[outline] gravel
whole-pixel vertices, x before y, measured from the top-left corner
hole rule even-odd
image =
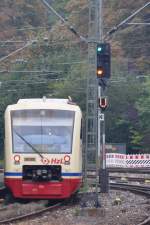
[[[150,216],[150,200],[145,197],[136,195],[127,191],[118,191],[112,190],[107,194],[100,194],[99,199],[102,207],[96,208],[94,206],[94,196],[92,195],[85,196],[81,201],[75,204],[70,204],[66,206],[61,207],[60,209],[45,213],[39,217],[34,219],[30,219],[26,221],[22,222],[14,223],[20,225],[137,225]],[[86,207],[83,207],[83,203],[86,199]]]

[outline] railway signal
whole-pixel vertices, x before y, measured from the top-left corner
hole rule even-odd
[[[101,155],[101,159],[100,174],[100,178],[101,192],[103,193],[107,193],[109,188],[108,181],[108,172],[106,166],[106,161],[105,142],[105,122],[104,113],[102,114],[101,112],[105,110],[107,108],[108,104],[107,97],[103,96],[103,90],[105,89],[107,82],[111,75],[111,57],[110,44],[106,43],[98,43],[96,47],[97,65],[97,69],[96,73],[98,82],[98,95],[99,111],[98,116],[99,114],[98,121],[98,133],[99,141],[98,139],[99,145],[98,147],[99,151],[99,155]],[[102,117],[103,114],[103,119]]]
[[[103,84],[102,80],[103,81],[104,81],[110,78],[111,74],[111,57],[110,44],[108,43],[98,43],[97,46],[97,54],[96,52],[97,56],[97,77],[99,81],[99,85],[102,86]]]
[[[108,105],[108,101],[107,97],[100,97],[99,100],[99,107],[103,110],[105,110],[106,109]]]

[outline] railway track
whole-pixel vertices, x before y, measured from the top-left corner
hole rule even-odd
[[[146,219],[141,223],[137,225],[150,225],[150,217]]]
[[[18,221],[29,219],[33,219],[38,217],[44,213],[48,211],[51,211],[60,208],[62,206],[64,206],[65,201],[63,201],[56,204],[50,206],[46,206],[42,209],[38,210],[28,213],[20,215],[13,216],[7,219],[0,220],[0,224],[4,224],[3,225],[17,222]],[[144,195],[149,198],[150,196],[150,187],[146,187],[137,185],[133,185],[118,183],[112,183],[114,184],[110,184],[110,188],[115,189],[123,190],[127,190],[133,192],[137,194]],[[4,207],[0,209],[0,213],[7,210],[9,211],[9,208],[5,206],[6,207]],[[150,220],[146,219],[143,223],[137,225],[146,225],[150,224],[147,222]]]
[[[138,174],[136,173],[141,174],[149,174],[150,172],[150,167],[148,168],[108,168],[108,171],[112,173],[118,172],[118,173],[122,172],[120,173],[133,173]]]
[[[2,214],[3,219],[0,220],[0,224],[4,225],[7,224],[14,223],[18,221],[29,219],[33,219],[38,217],[44,213],[46,212],[55,210],[65,206],[69,202],[68,199],[67,200],[63,200],[56,203],[56,201],[51,201],[51,202],[47,200],[43,200],[43,202],[41,205],[40,201],[36,202],[30,202],[26,204],[22,204],[17,202],[17,201],[11,204],[7,205],[1,205],[0,210],[0,218]],[[6,188],[5,187],[1,187],[0,190],[0,198],[4,200],[4,197],[7,192]],[[4,216],[4,214],[5,212],[8,218],[6,218]],[[24,212],[27,211],[26,213]],[[32,209],[34,210],[31,210]]]
[[[135,182],[146,183],[150,183],[150,178],[135,177],[125,176],[117,176],[113,175],[115,176],[109,176],[109,179],[113,181],[116,180],[117,182],[121,181],[119,182]],[[89,180],[90,179],[92,179],[96,176],[94,175],[88,175]]]
[[[144,186],[127,184],[117,183],[111,183],[110,186],[110,188],[115,189],[123,190],[127,190],[137,194],[144,195],[149,198],[150,198],[150,187]]]
[[[125,170],[122,168],[111,168],[113,169],[108,169],[109,175],[109,179],[112,180],[116,180],[118,182],[137,182],[150,184],[150,170],[148,169],[135,169]],[[89,169],[91,170],[87,170],[87,177],[88,179],[92,179],[95,178],[96,174],[95,169]]]
[[[123,168],[117,167],[113,167],[111,168],[107,168],[108,170],[108,172],[114,173],[118,172],[119,173],[131,173],[146,174],[148,173],[149,175],[150,171],[150,167],[146,168]],[[86,170],[91,171],[95,171],[95,165],[93,165],[91,166]]]
[[[29,212],[25,213],[19,209],[20,212],[19,213],[17,212],[14,214],[19,214],[17,215],[11,215],[15,212],[12,213],[12,208],[16,208],[16,212],[17,211],[17,207],[20,208],[24,204],[19,204],[19,206],[14,205],[17,203],[11,204],[10,204],[6,206],[5,205],[0,208],[0,215],[2,212],[2,215],[7,212],[7,216],[8,218],[0,220],[0,224],[7,224],[14,223],[18,221],[24,220],[32,218],[35,218],[48,211],[51,211],[57,209],[62,206],[63,206],[66,201],[64,201],[58,202],[54,204],[54,203],[50,205],[49,204],[45,205],[45,202],[48,203],[46,202],[48,201],[44,201],[44,203],[42,205],[41,209],[33,210],[33,212]],[[4,197],[7,192],[5,187],[4,186],[0,188],[0,198],[2,201]],[[31,204],[33,203],[28,203]],[[27,206],[28,208],[28,205]]]
[[[150,178],[135,177],[125,176],[109,176],[110,180],[118,180],[126,182],[131,181],[132,182],[134,182],[147,183],[145,182],[150,183]]]
[[[39,210],[36,210],[32,212],[29,212],[25,214],[23,213],[19,215],[13,216],[7,219],[4,219],[0,220],[0,224],[7,224],[14,223],[18,221],[29,219],[33,219],[38,217],[44,213],[48,211],[51,211],[59,208],[62,206],[64,206],[64,202],[61,202],[50,206],[46,206]],[[148,187],[137,185],[132,185],[121,183],[110,183],[110,188],[115,189],[123,190],[127,190],[137,194],[147,196],[145,197],[150,198],[150,187]],[[137,225],[149,225],[150,223],[150,218],[146,218],[145,221],[142,221],[144,222]],[[0,198],[3,198],[5,192],[5,188],[1,186],[0,191]],[[144,182],[143,178],[139,178],[134,177],[133,179],[128,177],[130,181],[131,180],[142,182],[143,180]],[[9,213],[9,208],[5,206],[2,208],[0,208],[0,213],[2,213],[8,210]],[[122,178],[119,176],[113,176],[109,177],[113,180],[116,178],[118,179]]]
[[[115,189],[123,190],[127,190],[136,194],[143,195],[147,197],[148,198],[150,198],[150,187],[141,186],[137,185],[134,185],[115,183],[114,184],[110,184],[110,188]],[[150,217],[148,218],[147,218],[142,222],[139,224],[136,225],[150,225]]]
[[[35,218],[48,211],[51,211],[57,209],[63,205],[63,202],[60,202],[53,205],[49,206],[48,206],[42,209],[32,212],[20,215],[14,216],[13,216],[10,218],[2,220],[0,220],[0,224],[1,224],[5,225],[3,224],[15,223],[15,222],[27,219]],[[7,207],[5,207],[0,210],[0,211],[9,210],[9,208]]]

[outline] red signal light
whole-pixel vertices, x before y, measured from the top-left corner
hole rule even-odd
[[[99,107],[104,110],[105,109],[106,109],[108,105],[108,101],[106,97],[101,97],[99,100]]]

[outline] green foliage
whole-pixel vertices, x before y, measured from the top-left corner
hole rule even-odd
[[[85,65],[81,65],[83,66],[75,66],[70,68],[70,73],[69,71],[65,81],[57,84],[57,83],[55,84],[54,89],[56,91],[55,96],[61,98],[68,98],[68,96],[72,96],[70,97],[80,106],[84,113],[85,112],[86,100],[86,81],[85,77],[86,73],[86,69]]]
[[[137,138],[136,130],[138,126],[138,122],[139,118],[137,109],[136,108],[136,103],[137,99],[141,96],[142,91],[140,82],[134,78],[129,77],[131,76],[126,76],[126,81],[122,82],[121,78],[120,81],[117,85],[113,85],[108,88],[107,94],[109,97],[109,105],[108,109],[106,113],[106,140],[108,143],[111,142],[126,143],[127,145],[128,146],[133,143],[138,141]],[[131,128],[136,131],[135,132],[131,132]]]
[[[52,2],[52,4],[55,8],[57,12],[57,10],[63,10],[64,11],[66,4],[70,1],[68,0],[57,0],[57,2],[54,0]]]
[[[141,144],[147,152],[150,152],[150,147],[149,149],[150,143],[150,80],[148,79],[147,79],[143,86],[143,95],[140,96],[136,103],[136,107],[139,113],[139,122],[138,120],[139,127],[138,132],[140,132],[141,138],[140,142]]]
[[[143,135],[139,132],[136,130],[130,129],[131,137],[132,137],[131,140],[131,144],[135,145],[139,145],[141,142],[143,138]]]

